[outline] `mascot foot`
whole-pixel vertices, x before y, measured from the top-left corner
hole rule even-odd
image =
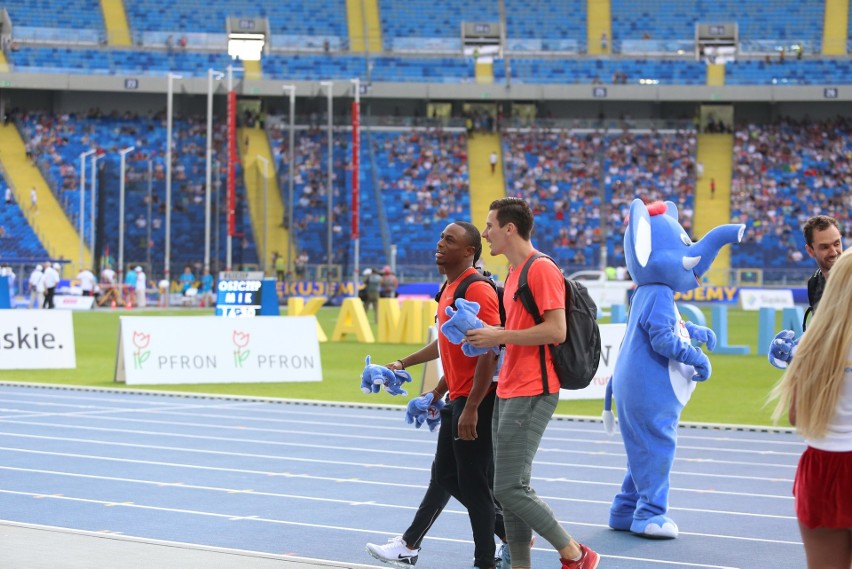
[[[655,516],[646,520],[634,520],[629,528],[631,532],[643,537],[655,539],[675,539],[678,535],[678,528],[674,521],[667,517],[661,516]]]
[[[609,527],[615,530],[620,531],[630,531],[632,524],[634,520],[632,514],[624,515],[619,515],[611,513],[609,519]]]

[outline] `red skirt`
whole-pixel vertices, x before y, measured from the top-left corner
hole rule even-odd
[[[837,529],[852,528],[852,452],[831,452],[808,447],[800,459],[794,482],[793,493],[795,500],[797,517],[807,528],[832,528]]]

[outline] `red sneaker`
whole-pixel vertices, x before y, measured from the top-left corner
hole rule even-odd
[[[584,545],[580,545],[581,553],[580,559],[575,561],[562,559],[562,569],[596,569],[599,564],[600,558],[599,554]]]

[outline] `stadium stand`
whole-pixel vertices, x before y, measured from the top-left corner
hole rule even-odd
[[[711,2],[700,0],[612,0],[612,18],[613,36],[616,47],[624,40],[635,40],[692,39],[695,35],[695,24],[700,23],[716,24],[723,23],[736,23],[745,50],[764,51],[767,40],[771,46],[788,45],[792,42],[803,42],[814,51],[813,46],[818,46],[822,35],[824,2],[809,0],[793,3],[780,0],[761,1],[759,12],[753,3],[734,0],[716,0]]]
[[[813,271],[813,261],[804,252],[804,239],[799,229],[810,216],[818,214],[830,215],[836,218],[844,230],[846,239],[852,238],[852,202],[850,190],[852,183],[852,167],[849,159],[852,148],[849,137],[849,123],[846,118],[816,122],[784,120],[771,124],[744,123],[737,128],[735,136],[731,207],[732,221],[747,224],[745,241],[734,251],[732,263],[737,268],[764,267],[764,281],[778,281],[793,275],[783,273],[789,269],[799,269],[799,275]]]
[[[595,15],[584,1],[506,0],[504,14],[489,0],[443,0],[377,1],[383,52],[350,50],[350,43],[362,30],[349,29],[357,21],[367,30],[366,12],[355,18],[345,0],[304,2],[191,1],[170,5],[144,0],[123,1],[133,41],[129,49],[107,45],[101,6],[95,0],[5,2],[14,31],[2,44],[12,75],[70,79],[81,75],[160,78],[171,72],[187,77],[183,96],[195,114],[200,79],[211,70],[244,64],[227,56],[226,18],[267,18],[269,47],[260,64],[263,82],[241,81],[239,95],[267,103],[280,93],[279,81],[299,83],[293,240],[312,265],[334,262],[350,273],[355,250],[349,238],[351,138],[347,113],[336,110],[332,181],[327,180],[327,142],[314,81],[359,81],[376,105],[369,128],[362,130],[360,256],[376,266],[401,261],[411,266],[432,266],[435,227],[451,219],[470,217],[467,135],[460,128],[466,102],[479,97],[506,116],[493,132],[502,139],[507,194],[530,198],[537,216],[537,242],[571,269],[623,263],[620,224],[631,198],[670,199],[679,205],[683,226],[693,229],[696,185],[696,131],[683,126],[710,95],[697,89],[708,85],[708,66],[696,58],[695,27],[698,23],[737,23],[739,39],[737,61],[725,64],[718,87],[777,89],[820,86],[829,98],[852,80],[848,51],[822,56],[829,32],[824,18],[839,9],[833,2],[810,0],[793,4],[781,1],[611,0],[611,27],[588,27]],[[804,115],[804,104],[768,111],[764,108],[779,91],[762,90],[761,111],[738,103],[734,114],[754,115],[735,131],[730,218],[748,224],[747,242],[731,251],[734,268],[810,269],[798,228],[808,214],[828,212],[849,227],[848,174],[849,124],[821,107],[819,121],[777,119],[788,108]],[[127,112],[81,114],[61,97],[30,104],[22,93],[14,102],[28,109],[12,117],[72,223],[78,222],[79,153],[94,147],[102,154],[98,182],[105,194],[98,207],[117,212],[118,149],[133,145],[143,149],[128,156],[127,259],[163,264],[162,222],[165,131],[159,99],[148,113],[140,109],[156,99],[129,99]],[[199,261],[205,138],[203,120],[188,114],[176,120],[172,273]],[[494,61],[492,86],[476,92],[476,60],[462,53],[461,27],[464,22],[496,23],[505,17],[505,58]],[[288,199],[289,151],[282,117],[269,117],[266,127],[283,202]],[[240,238],[233,249],[239,265],[259,262],[239,165],[237,175]],[[409,128],[433,101],[452,107],[445,127]],[[224,177],[224,105],[217,105],[215,154],[220,160],[214,178],[219,185]],[[21,236],[23,249],[43,257],[36,235],[19,229],[13,209],[3,228]],[[593,51],[588,29],[610,29],[612,53]],[[636,112],[651,123],[625,129],[617,116],[632,113],[634,94],[644,101]],[[101,223],[111,253],[116,249],[117,218],[105,214]],[[333,196],[331,251],[326,236],[329,185]],[[588,86],[616,86],[597,101]],[[151,218],[148,214],[148,161],[153,172]],[[796,96],[791,101],[818,99],[822,89]],[[515,115],[515,105],[536,108],[529,116]],[[227,230],[221,217],[215,224],[220,236]],[[562,89],[584,87],[582,96]],[[659,95],[676,92],[662,103]]]
[[[405,132],[372,132],[374,159],[380,191],[388,222],[390,238],[397,248],[397,255],[413,265],[433,265],[436,237],[446,224],[456,219],[470,219],[470,195],[468,189],[467,154],[465,139],[462,133],[432,128]],[[412,231],[413,227],[422,228],[422,231]]]
[[[102,199],[95,207],[104,213],[100,229],[111,252],[118,251],[118,217],[107,212],[119,212],[119,164],[118,149],[134,146],[140,149],[128,156],[125,216],[125,259],[128,263],[144,261],[162,266],[164,258],[165,169],[165,151],[141,149],[165,148],[166,130],[162,115],[149,118],[131,117],[54,115],[47,113],[21,113],[16,119],[38,164],[60,203],[76,227],[80,212],[79,201],[79,154],[95,148],[103,161],[99,162],[97,180]],[[189,264],[196,264],[203,259],[205,127],[201,121],[175,120],[174,133],[172,199],[172,273]],[[246,211],[241,200],[238,231],[249,236],[245,242],[238,240],[234,250],[237,264],[258,264]],[[87,159],[84,235],[91,236],[89,201],[91,162]],[[223,124],[216,131],[216,145],[220,155],[225,137]],[[153,212],[148,216],[149,160],[152,175],[150,181]],[[224,215],[220,215],[219,230],[223,235],[226,230]],[[238,192],[242,196],[244,191],[241,186]]]

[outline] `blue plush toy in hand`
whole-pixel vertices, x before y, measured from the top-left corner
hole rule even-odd
[[[402,395],[407,396],[407,391],[399,387],[404,383],[413,381],[410,375],[407,371],[401,370],[391,370],[387,367],[374,364],[371,364],[371,358],[368,354],[366,358],[366,364],[361,376],[361,389],[364,394],[377,393],[384,387],[385,391],[392,395]]]
[[[432,433],[440,426],[440,413],[445,404],[442,398],[433,402],[434,394],[430,392],[410,400],[407,406],[405,418],[406,423],[410,424],[414,424],[416,428],[420,428],[424,422]]]
[[[475,357],[491,351],[499,354],[499,347],[477,348],[466,342],[462,343],[468,330],[481,328],[486,325],[477,316],[481,306],[477,303],[459,297],[455,302],[457,310],[453,310],[452,306],[446,307],[446,314],[451,318],[441,326],[441,331],[452,344],[462,344],[462,352],[469,357]]]
[[[789,365],[793,358],[799,341],[795,336],[794,330],[781,330],[775,337],[770,345],[768,356],[769,363],[779,369],[785,369]]]

